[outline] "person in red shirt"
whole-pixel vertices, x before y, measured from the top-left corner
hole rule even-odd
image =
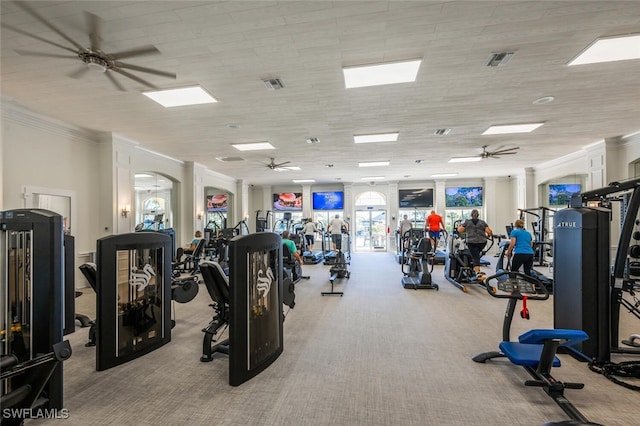
[[[428,231],[430,239],[431,245],[431,251],[435,252],[437,248],[437,243],[440,237],[440,232],[445,226],[442,216],[438,215],[435,210],[432,210],[430,215],[426,218],[425,225],[425,231]]]

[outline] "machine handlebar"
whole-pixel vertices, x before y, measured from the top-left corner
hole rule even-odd
[[[526,296],[527,300],[545,300],[549,299],[549,293],[545,286],[537,279],[531,276],[519,272],[507,271],[499,271],[498,273],[487,278],[485,282],[487,291],[492,297],[501,298],[518,299],[522,299]],[[492,279],[496,281],[495,285],[491,284]]]

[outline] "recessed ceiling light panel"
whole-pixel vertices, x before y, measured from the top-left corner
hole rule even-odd
[[[552,96],[547,96],[540,98],[533,101],[532,103],[535,105],[542,105],[547,104],[553,102],[555,98]]]
[[[412,60],[410,61],[396,62],[362,66],[347,67],[343,69],[346,88],[352,88],[373,86],[409,82],[414,82],[422,60]]]
[[[370,180],[368,181],[377,180],[382,180],[386,178],[383,176],[370,176],[368,177],[362,177],[361,180]]]
[[[543,125],[545,123],[530,123],[526,124],[500,125],[491,126],[481,134],[483,135],[509,134],[518,133],[529,133]]]
[[[291,182],[298,183],[312,183],[316,181],[313,179],[297,179],[299,180],[294,180]]]
[[[640,34],[632,34],[630,35],[607,37],[600,38],[595,41],[568,63],[569,66],[587,64],[627,60],[636,59],[640,59]]]
[[[456,176],[459,174],[457,173],[435,173],[437,174],[432,174],[431,177],[436,177],[434,178],[441,177],[451,177]]]
[[[244,161],[244,158],[240,157],[216,157],[216,160],[223,162],[229,162]]]
[[[193,105],[214,103],[218,101],[214,98],[200,86],[192,86],[194,87],[189,87],[165,90],[143,92],[142,94],[165,107],[172,107]]]
[[[275,149],[275,147],[268,142],[259,142],[257,143],[231,144],[233,145],[231,146],[240,151],[249,151],[264,150]]]
[[[448,162],[450,163],[465,162],[473,162],[480,161],[482,158],[480,156],[477,156],[473,157],[455,157],[451,158]]]
[[[370,162],[359,162],[358,165],[360,167],[371,167],[384,166],[388,166],[390,163],[390,161],[372,161]]]
[[[354,135],[354,143],[358,144],[361,143],[367,143],[390,142],[396,142],[398,138],[399,133],[395,132],[395,133],[374,134],[362,135]]]

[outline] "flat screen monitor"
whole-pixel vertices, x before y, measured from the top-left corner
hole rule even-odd
[[[572,195],[580,194],[581,190],[581,184],[549,184],[549,206],[568,206],[570,202]]]
[[[313,206],[313,210],[344,210],[344,193],[341,191],[333,191],[331,192],[313,192],[312,197]]]
[[[227,212],[227,202],[228,198],[227,194],[217,194],[213,195],[207,195],[207,212]]]
[[[433,207],[433,189],[399,189],[399,208],[418,208]]]
[[[302,193],[274,193],[273,196],[273,201],[274,211],[302,211]]]
[[[482,197],[483,191],[483,187],[451,187],[445,189],[445,197],[446,207],[477,207],[482,206],[483,201]]]

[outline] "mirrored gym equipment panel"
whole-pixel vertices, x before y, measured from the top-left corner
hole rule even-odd
[[[96,370],[102,371],[132,360],[150,352],[169,342],[171,338],[170,304],[171,300],[171,239],[168,235],[154,232],[138,232],[105,237],[97,241],[97,296],[96,305],[97,315]]]
[[[258,233],[234,237],[230,242],[230,286],[231,314],[229,334],[229,383],[233,386],[238,386],[261,372],[274,362],[283,351],[282,248],[282,238],[274,233]]]
[[[63,314],[64,310],[63,287],[64,277],[63,258],[63,219],[61,215],[47,210],[37,209],[19,209],[0,212],[0,285],[0,354],[3,360],[11,357],[19,363],[27,364],[39,355],[52,352],[54,346],[63,340]],[[61,363],[54,370],[44,387],[39,401],[44,403],[38,407],[50,409],[61,409],[63,404],[63,372]],[[15,390],[31,384],[34,379],[27,374],[22,374],[3,381],[0,391],[3,401]]]

